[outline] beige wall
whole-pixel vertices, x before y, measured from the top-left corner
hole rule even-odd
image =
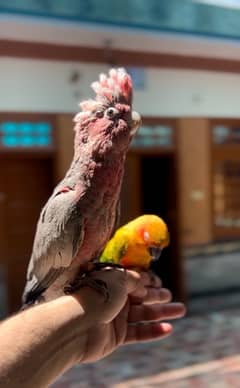
[[[25,112],[73,113],[79,111],[78,102],[94,95],[89,85],[98,77],[99,73],[108,71],[109,65],[62,61],[25,59],[2,57],[0,61],[0,78],[1,90],[4,90],[4,98],[0,100],[0,111]],[[162,117],[236,117],[240,117],[240,106],[239,101],[240,79],[239,74],[224,73],[218,72],[145,67],[145,84],[143,88],[134,91],[134,109],[140,112],[143,116]],[[79,80],[75,82],[70,81],[75,73],[79,73]]]
[[[212,228],[211,224],[212,220],[211,197],[210,174],[211,169],[210,158],[210,144],[208,123],[208,119],[198,118],[184,118],[178,120],[178,157],[179,179],[180,215],[181,242],[183,246],[190,246],[194,244],[204,244],[210,242],[212,238]]]

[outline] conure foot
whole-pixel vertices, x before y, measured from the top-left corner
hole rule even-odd
[[[67,294],[72,294],[77,291],[81,288],[85,287],[89,287],[93,289],[99,293],[104,296],[104,299],[106,303],[109,299],[109,294],[107,285],[104,281],[100,279],[95,279],[87,276],[83,276],[76,279],[71,283],[70,284],[65,286],[64,289],[64,293]]]

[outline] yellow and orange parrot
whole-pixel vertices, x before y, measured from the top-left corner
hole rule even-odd
[[[167,226],[161,218],[155,215],[143,215],[131,221],[118,229],[112,238],[107,244],[99,259],[100,263],[109,263],[121,265],[125,268],[137,268],[141,270],[148,270],[153,259],[156,260],[160,257],[162,249],[169,244],[169,234]]]

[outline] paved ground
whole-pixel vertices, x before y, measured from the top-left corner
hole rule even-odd
[[[98,363],[81,366],[72,369],[53,385],[54,388],[108,388],[136,388],[140,387],[189,388],[219,388],[240,387],[240,307],[236,309],[228,309],[207,314],[201,313],[200,315],[190,316],[179,321],[176,325],[174,335],[162,341],[125,347],[120,349],[112,355]]]

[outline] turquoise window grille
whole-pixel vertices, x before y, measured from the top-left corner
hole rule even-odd
[[[53,132],[51,124],[47,122],[12,122],[8,121],[0,123],[0,143],[2,147],[7,148],[32,148],[30,147],[38,148],[49,147],[53,145]]]
[[[159,125],[154,126],[141,126],[131,143],[131,148],[157,148],[155,147],[165,148],[174,147],[174,133],[173,129],[169,126]]]

